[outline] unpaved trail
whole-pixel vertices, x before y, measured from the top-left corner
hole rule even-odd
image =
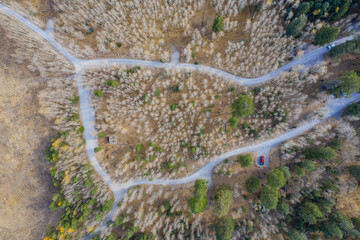
[[[163,63],[155,61],[140,60],[134,59],[108,59],[104,58],[87,60],[76,58],[65,49],[57,43],[53,36],[53,22],[49,22],[46,31],[41,29],[16,12],[0,4],[0,12],[15,18],[41,36],[55,48],[75,66],[78,91],[80,99],[80,109],[82,124],[84,127],[84,134],[83,136],[86,141],[86,153],[90,162],[99,175],[107,184],[113,193],[114,197],[114,204],[103,224],[96,230],[99,232],[106,227],[107,221],[113,218],[119,202],[128,189],[134,186],[146,184],[167,185],[178,185],[194,181],[197,179],[207,179],[211,185],[211,173],[213,168],[222,161],[232,156],[247,152],[254,152],[265,155],[274,147],[282,142],[292,138],[310,129],[327,118],[334,116],[338,116],[342,109],[352,102],[360,101],[360,94],[355,94],[349,98],[338,99],[330,98],[326,106],[326,112],[322,119],[317,119],[310,121],[295,129],[284,134],[258,144],[247,146],[230,151],[214,159],[192,175],[179,179],[156,179],[151,181],[144,179],[134,180],[122,184],[113,182],[110,177],[103,169],[97,160],[93,149],[98,146],[98,141],[95,126],[95,112],[91,105],[91,92],[83,86],[82,75],[87,68],[96,67],[118,65],[137,65],[147,67],[174,69],[180,69],[190,71],[198,71],[218,76],[228,80],[231,80],[243,85],[252,86],[263,83],[279,75],[282,71],[286,71],[295,66],[300,65],[313,65],[322,60],[322,56],[328,51],[326,47],[319,47],[305,54],[301,59],[297,59],[270,73],[256,78],[244,78],[209,66],[181,63],[178,62],[178,53],[174,52],[172,56],[172,61],[168,63]],[[354,38],[350,36],[334,41],[335,44],[339,44]],[[268,157],[265,158],[265,166],[268,166]],[[85,239],[91,239],[90,235]]]

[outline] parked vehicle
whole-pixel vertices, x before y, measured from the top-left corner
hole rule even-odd
[[[260,165],[264,165],[265,159],[265,157],[263,156],[261,156],[260,163]]]
[[[329,50],[335,46],[334,42],[333,44],[328,45],[327,48]]]
[[[296,51],[295,51],[294,55],[295,57],[302,53],[304,51],[300,49]]]

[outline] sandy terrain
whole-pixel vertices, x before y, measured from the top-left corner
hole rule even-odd
[[[61,211],[53,212],[48,208],[52,194],[57,191],[52,185],[48,171],[50,165],[46,161],[45,150],[50,138],[54,134],[51,130],[51,123],[38,113],[39,107],[37,100],[37,92],[44,87],[45,83],[27,71],[25,66],[17,66],[9,56],[12,51],[10,40],[4,38],[4,30],[0,27],[0,41],[2,45],[0,52],[0,123],[0,160],[0,239],[11,240],[39,239],[44,237],[47,227],[58,221]]]

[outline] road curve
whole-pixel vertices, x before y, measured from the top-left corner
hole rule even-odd
[[[180,63],[176,61],[172,62],[162,63],[157,61],[153,61],[132,59],[119,59],[103,58],[87,60],[83,60],[79,63],[79,67],[82,69],[120,64],[123,65],[135,65],[158,68],[168,68],[179,69],[189,71],[197,71],[205,73],[212,74],[225,79],[234,81],[240,84],[249,86],[253,86],[261,84],[275,77],[281,73],[281,72],[286,71],[295,66],[300,65],[314,65],[322,60],[323,55],[329,51],[326,47],[319,47],[307,53],[301,58],[295,60],[272,72],[262,76],[254,78],[246,78],[235,75],[219,69],[204,65],[198,65],[186,63]],[[332,43],[339,44],[345,42],[354,38],[353,36],[349,36],[335,41]]]
[[[129,181],[123,184],[115,183],[110,184],[112,190],[114,194],[115,202],[113,207],[103,225],[98,229],[99,233],[106,226],[107,221],[111,220],[115,213],[117,206],[121,199],[128,189],[137,185],[179,185],[195,181],[197,179],[206,179],[211,185],[212,178],[211,180],[212,169],[221,162],[226,159],[239,154],[249,152],[267,152],[279,144],[307,131],[326,119],[331,117],[338,116],[347,105],[351,103],[360,101],[360,93],[351,95],[353,97],[337,99],[332,96],[328,101],[324,110],[324,115],[321,119],[317,118],[308,122],[293,130],[269,140],[253,145],[240,148],[227,152],[212,160],[210,162],[193,174],[184,178],[178,179],[156,179],[151,181],[147,179]]]
[[[293,67],[301,64],[306,65],[310,64],[312,65],[321,60],[323,55],[329,50],[325,47],[319,47],[307,53],[301,58],[293,61],[272,72],[262,76],[254,78],[244,78],[219,69],[204,65],[198,65],[186,63],[178,63],[177,60],[166,63],[162,63],[158,61],[154,61],[134,59],[113,59],[109,58],[89,59],[80,59],[74,56],[56,42],[56,41],[53,37],[53,32],[43,30],[16,12],[0,3],[0,11],[7,15],[15,18],[31,29],[33,31],[42,37],[52,45],[74,65],[77,70],[93,67],[97,67],[120,64],[123,65],[135,65],[158,68],[175,68],[190,71],[198,71],[215,75],[225,79],[232,80],[240,84],[251,86],[257,85],[265,82],[279,75],[282,71],[286,71]],[[332,43],[339,44],[352,39],[353,39],[353,36],[349,36],[335,41]],[[54,20],[50,19],[50,27]]]
[[[266,150],[268,151],[280,143],[308,130],[326,118],[339,114],[344,107],[351,102],[360,100],[360,94],[355,94],[351,98],[343,99],[330,99],[326,107],[327,112],[322,119],[315,119],[293,130],[268,141],[230,151],[218,157],[210,162],[193,174],[187,177],[179,179],[157,179],[150,181],[145,179],[141,180],[135,180],[122,184],[113,182],[110,177],[102,168],[97,160],[93,149],[98,146],[98,141],[95,128],[95,112],[91,105],[91,92],[83,86],[82,77],[84,70],[91,67],[95,67],[120,64],[125,65],[136,65],[159,68],[176,68],[191,71],[198,71],[213,74],[226,79],[232,80],[244,85],[252,86],[263,83],[275,77],[283,71],[289,70],[290,68],[300,64],[306,65],[308,63],[315,64],[315,62],[322,59],[323,54],[328,50],[324,47],[318,48],[304,55],[301,59],[297,59],[271,73],[255,78],[245,78],[214,68],[207,66],[182,63],[175,61],[168,63],[163,63],[155,61],[151,61],[131,59],[96,59],[88,60],[76,58],[56,42],[52,35],[52,21],[47,31],[41,29],[16,12],[0,4],[0,11],[5,14],[13,17],[28,27],[33,31],[42,37],[54,47],[75,66],[78,89],[78,93],[80,98],[80,108],[81,120],[84,127],[84,134],[83,136],[86,141],[86,153],[90,162],[101,178],[107,183],[114,195],[114,204],[103,224],[96,230],[98,232],[105,228],[107,221],[112,219],[115,213],[118,203],[129,188],[141,184],[176,185],[191,182],[197,179],[207,179],[211,185],[211,173],[213,168],[218,164],[225,159],[238,154],[246,152],[260,152]],[[337,44],[353,39],[353,35],[333,42]],[[85,239],[91,239],[90,235]]]

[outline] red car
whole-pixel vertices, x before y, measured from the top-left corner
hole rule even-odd
[[[261,156],[260,165],[264,165],[265,157],[263,156]]]

